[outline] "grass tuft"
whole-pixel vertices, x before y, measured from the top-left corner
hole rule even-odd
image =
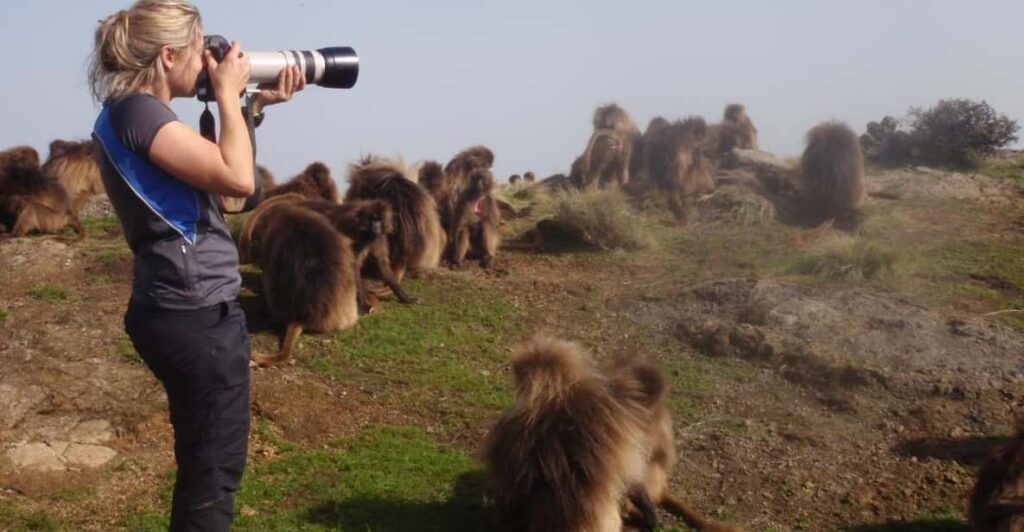
[[[53,284],[50,283],[37,286],[28,293],[35,299],[44,301],[51,304],[57,304],[64,303],[70,300],[70,292],[68,288],[60,284]]]
[[[811,275],[831,280],[842,280],[859,282],[886,278],[894,274],[895,254],[882,248],[876,244],[851,237],[836,237],[826,244],[821,251],[798,259],[792,267],[792,273]]]
[[[564,229],[565,235],[578,235],[580,245],[606,250],[637,250],[649,248],[654,244],[643,219],[634,213],[625,195],[619,191],[609,190],[597,190],[593,191],[566,191],[558,193],[554,199],[554,222]]]

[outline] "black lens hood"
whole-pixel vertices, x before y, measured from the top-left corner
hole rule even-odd
[[[355,85],[359,75],[359,61],[356,53],[352,47],[328,47],[317,50],[325,59],[325,72],[317,85],[328,88],[336,88],[349,89]]]

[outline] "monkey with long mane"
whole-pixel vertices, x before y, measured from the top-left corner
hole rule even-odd
[[[735,530],[728,526],[713,524],[669,493],[667,480],[676,461],[664,377],[650,364],[633,362],[615,366],[606,372],[600,371],[582,349],[570,343],[541,337],[516,349],[512,359],[515,399],[489,431],[484,445],[483,454],[499,518],[506,529],[519,531],[618,532],[626,521],[651,531],[658,524],[654,504],[660,504],[700,530]]]
[[[94,195],[106,193],[101,178],[99,167],[95,155],[95,146],[93,141],[73,141],[55,140],[50,144],[48,160],[41,166],[44,173],[57,179],[64,187],[71,201],[71,210],[77,214],[84,202]]]
[[[399,283],[407,270],[437,268],[447,240],[440,221],[436,202],[426,190],[410,177],[409,170],[399,162],[370,156],[352,165],[349,170],[349,187],[345,195],[345,202],[360,200],[382,200],[390,204],[394,223],[394,231],[388,237],[391,266]],[[368,272],[363,273],[373,275],[377,272]]]

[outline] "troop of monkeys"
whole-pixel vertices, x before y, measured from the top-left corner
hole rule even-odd
[[[457,269],[467,260],[479,260],[482,266],[490,267],[500,244],[501,213],[492,194],[494,182],[490,169],[495,158],[489,149],[477,146],[459,153],[444,167],[433,161],[422,164],[415,176],[402,162],[370,156],[350,165],[346,196],[340,204],[334,182],[325,166],[316,162],[286,184],[270,188],[243,224],[238,240],[241,262],[257,262],[262,270],[262,290],[273,319],[286,325],[281,349],[275,356],[252,355],[256,363],[267,367],[288,360],[296,339],[303,330],[326,332],[346,329],[354,325],[359,314],[377,311],[380,291],[389,289],[402,304],[417,302],[400,287],[406,271],[436,268],[444,261]]]
[[[369,156],[349,166],[348,188],[341,203],[329,168],[316,162],[288,182],[275,186],[269,172],[258,167],[264,197],[244,220],[238,239],[240,262],[257,262],[262,270],[262,292],[272,318],[286,326],[280,351],[274,355],[253,354],[254,362],[265,367],[287,361],[302,331],[327,332],[352,327],[361,313],[377,311],[381,292],[389,289],[401,303],[417,302],[400,286],[405,272],[479,260],[484,267],[491,265],[501,243],[502,206],[492,195],[494,153],[479,145],[460,152],[444,166],[430,160],[414,172],[399,161]],[[668,491],[668,481],[676,462],[666,380],[654,365],[641,359],[623,360],[598,368],[579,346],[551,339],[537,339],[516,349],[511,363],[516,399],[489,431],[483,454],[501,524],[511,530],[548,531],[616,531],[625,528],[652,530],[657,526],[656,506],[663,507],[700,531],[736,530],[731,526],[710,522]],[[748,186],[784,205],[820,233],[854,210],[864,195],[862,155],[856,136],[845,124],[825,123],[812,129],[798,169],[780,172],[778,168],[731,169],[730,152],[757,149],[757,131],[741,105],[728,105],[721,123],[709,126],[699,117],[672,122],[656,117],[641,134],[624,110],[611,104],[596,110],[593,132],[582,155],[573,162],[569,176],[554,175],[535,185],[550,188],[619,187],[631,194],[663,193],[674,216],[685,222],[691,198],[727,184]],[[84,200],[102,190],[91,142],[54,141],[44,164],[33,148],[19,147],[0,152],[0,230],[20,237],[32,231],[54,233],[71,224],[79,240],[85,234],[76,214]],[[981,530],[1024,530],[1024,419],[1014,439],[999,449],[981,469],[970,503],[971,521]],[[533,183],[533,174],[510,178]]]
[[[17,238],[35,231],[43,233],[57,233],[70,225],[76,233],[75,241],[85,237],[85,231],[78,217],[79,207],[90,197],[103,191],[92,142],[71,142],[56,140],[51,143],[49,157],[42,165],[37,150],[27,146],[19,146],[0,152],[0,234],[9,233]]]
[[[615,104],[599,107],[593,117],[593,132],[583,153],[573,163],[569,175],[556,175],[542,181],[542,185],[557,188],[618,187],[633,195],[659,193],[664,195],[669,208],[679,221],[689,220],[691,199],[725,185],[749,186],[772,201],[781,213],[798,223],[818,227],[800,237],[805,238],[825,232],[837,221],[850,216],[863,199],[865,191],[862,154],[858,137],[847,125],[837,122],[825,122],[814,127],[807,135],[807,144],[798,168],[784,169],[780,166],[758,166],[738,168],[732,156],[738,150],[758,150],[757,130],[741,104],[726,106],[721,123],[709,125],[699,116],[671,122],[662,117],[652,119],[642,134],[629,114]]]

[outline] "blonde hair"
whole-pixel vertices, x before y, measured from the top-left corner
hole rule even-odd
[[[128,9],[119,11],[100,22],[95,34],[95,44],[89,71],[89,81],[93,97],[99,102],[108,97],[120,97],[158,80],[164,74],[160,54],[163,47],[168,46],[176,50],[187,49],[202,33],[202,24],[198,9],[190,3],[180,0],[139,0]]]

